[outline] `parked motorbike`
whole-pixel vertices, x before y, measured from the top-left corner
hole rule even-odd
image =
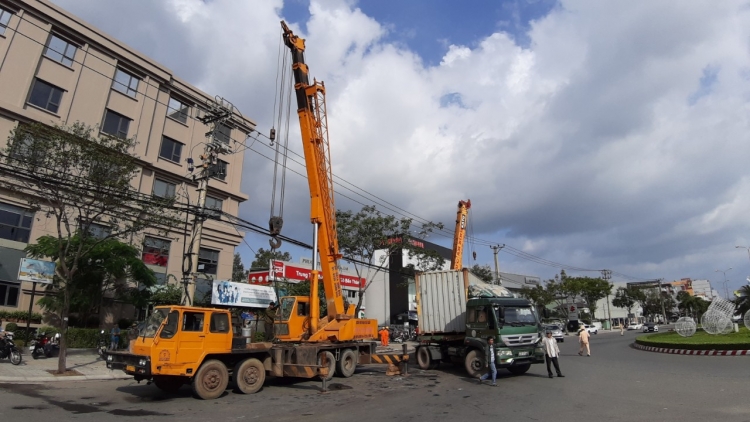
[[[29,347],[31,355],[33,359],[37,359],[44,354],[46,357],[45,347],[50,341],[49,337],[44,333],[42,332],[37,335],[36,339],[33,339]]]
[[[100,357],[104,358],[104,356],[107,350],[109,344],[108,341],[108,337],[104,329],[100,331],[100,336],[97,347],[97,352]]]
[[[16,346],[11,336],[0,337],[0,359],[9,358],[12,365],[18,365],[22,362],[21,352]]]

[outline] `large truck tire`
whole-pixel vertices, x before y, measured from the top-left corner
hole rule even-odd
[[[417,363],[420,369],[425,370],[431,369],[430,367],[432,364],[432,359],[431,354],[427,347],[422,346],[417,348],[416,355]]]
[[[336,374],[341,377],[346,378],[351,377],[354,373],[356,369],[357,363],[357,356],[354,350],[350,349],[344,349],[341,354],[340,359],[337,363],[336,368]]]
[[[251,394],[255,393],[261,389],[264,383],[266,374],[265,368],[262,362],[255,358],[250,358],[236,364],[233,376],[237,389],[244,394]]]
[[[532,364],[527,364],[523,365],[511,366],[507,368],[512,374],[516,375],[520,375],[524,374],[530,369],[531,365]]]
[[[224,363],[218,360],[208,360],[201,365],[193,379],[192,385],[193,393],[198,397],[205,400],[215,399],[221,396],[226,390],[229,380],[229,376],[228,371]]]
[[[176,393],[182,386],[185,383],[183,379],[179,377],[165,376],[155,376],[153,380],[154,385],[162,391],[166,393]]]
[[[482,353],[475,348],[467,353],[464,361],[464,365],[467,373],[471,378],[477,378],[483,374],[485,370],[485,365],[483,353]]]
[[[331,380],[335,374],[336,366],[336,361],[334,356],[332,352],[328,351],[321,351],[318,355],[318,366],[322,366],[322,355],[326,355],[328,366],[328,375],[324,378],[327,380]]]

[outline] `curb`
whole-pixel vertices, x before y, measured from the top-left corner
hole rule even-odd
[[[664,348],[649,346],[645,346],[634,342],[632,345],[635,349],[652,352],[661,353],[683,355],[708,356],[750,356],[750,350],[698,350],[678,349]]]
[[[133,377],[126,374],[118,375],[114,374],[106,375],[101,374],[99,375],[65,376],[33,377],[14,377],[0,376],[0,383],[13,384],[40,383],[70,381],[82,381],[105,380],[115,380],[130,379]]]

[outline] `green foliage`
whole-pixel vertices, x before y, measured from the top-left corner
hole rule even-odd
[[[540,285],[537,285],[532,288],[524,286],[521,290],[521,296],[525,297],[535,305],[538,311],[540,311],[545,308],[546,306],[554,301],[554,297],[552,292]],[[544,315],[540,312],[539,315]]]
[[[710,303],[699,297],[691,296],[687,291],[682,291],[677,293],[677,308],[686,315],[689,315],[698,320],[702,314],[706,312]]]
[[[18,325],[15,323],[12,322],[7,324],[6,323],[5,330],[10,332],[14,332],[18,330]]]
[[[631,311],[636,302],[643,297],[643,293],[640,289],[626,288],[621,287],[618,288],[612,301],[612,305],[622,309],[626,309],[628,314],[632,313]]]
[[[740,296],[735,299],[736,313],[743,315],[749,311],[750,311],[750,285],[743,285],[739,290]]]
[[[636,338],[636,343],[647,346],[681,349],[696,350],[745,350],[750,349],[750,332],[746,327],[741,327],[738,333],[733,332],[725,335],[711,335],[700,329],[691,337],[682,337],[675,332],[661,332],[652,334],[642,335]]]
[[[381,213],[375,206],[365,206],[358,212],[336,210],[337,233],[339,248],[345,260],[350,259],[358,276],[368,280],[367,284],[361,288],[356,310],[358,313],[362,303],[363,294],[370,285],[376,274],[381,271],[385,262],[392,253],[399,251],[406,251],[409,257],[417,262],[410,271],[427,271],[441,268],[444,264],[444,260],[437,252],[422,248],[412,235],[412,219],[408,218],[397,219],[393,216]],[[422,224],[417,233],[417,238],[423,238],[436,229],[440,231],[443,227],[442,223],[430,223]],[[375,253],[379,250],[385,251],[380,262],[374,262]]]
[[[254,343],[262,342],[265,341],[265,333],[263,332],[256,331],[254,333],[251,341]]]
[[[180,304],[181,300],[182,290],[181,286],[171,284],[162,285],[153,287],[150,300],[154,305],[171,305]]]
[[[20,322],[27,322],[29,314],[27,311],[0,311],[0,321],[7,320],[14,320]],[[31,321],[36,323],[41,321],[43,317],[40,313],[32,312],[31,317]]]
[[[601,278],[581,277],[575,278],[575,282],[580,290],[580,296],[584,298],[591,313],[592,318],[595,318],[595,313],[597,309],[597,302],[610,294],[613,286],[608,281]]]
[[[471,273],[487,283],[492,283],[495,279],[495,272],[491,269],[489,265],[480,266],[479,264],[474,264],[469,270]]]
[[[55,337],[53,336],[61,331],[58,328],[50,326],[42,326],[38,328],[37,329],[37,333],[44,333],[50,337]]]
[[[268,269],[271,260],[292,261],[292,256],[288,252],[284,252],[273,250],[266,250],[263,248],[259,248],[256,252],[254,261],[251,263],[250,270],[259,269]]]
[[[245,270],[239,253],[235,253],[233,261],[232,278],[232,282],[247,282],[247,278],[245,275]]]

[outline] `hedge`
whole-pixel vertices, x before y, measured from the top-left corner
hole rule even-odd
[[[27,311],[6,311],[0,310],[0,321],[6,321],[13,320],[17,322],[27,322],[29,314]],[[42,315],[38,313],[32,311],[31,318],[32,322],[42,320]]]
[[[73,328],[69,328],[67,332],[67,342],[68,348],[96,348],[102,335],[101,334],[101,329]],[[118,348],[126,348],[128,341],[128,330],[121,330],[120,335]],[[105,338],[107,346],[110,344],[110,331],[105,330]]]
[[[711,335],[701,330],[697,331],[693,337],[681,337],[675,332],[667,332],[644,335],[637,337],[635,341],[639,345],[662,348],[690,350],[750,350],[750,332],[743,326],[738,333],[732,333],[725,335]]]

